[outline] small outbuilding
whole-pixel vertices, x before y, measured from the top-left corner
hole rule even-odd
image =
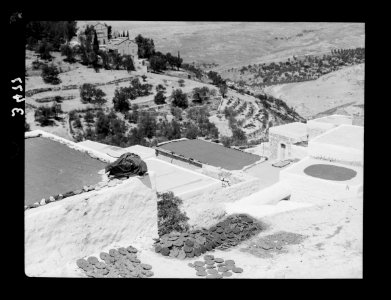
[[[292,157],[292,145],[295,144],[308,141],[307,127],[305,123],[297,122],[286,124],[278,126],[270,127],[269,131],[270,159],[284,160]]]

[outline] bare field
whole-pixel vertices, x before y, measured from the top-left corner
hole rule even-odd
[[[107,25],[112,25],[114,30],[129,30],[130,37],[134,37],[140,34],[153,39],[156,49],[164,53],[169,52],[175,55],[179,51],[185,62],[194,62],[216,63],[220,65],[214,69],[219,71],[232,67],[283,59],[293,55],[316,54],[326,53],[335,48],[349,48],[364,47],[365,27],[363,23],[316,23],[304,22],[300,23],[294,22],[277,23],[245,22],[171,22],[139,21],[135,22],[127,21],[107,21]],[[80,21],[79,26],[87,22]]]
[[[311,81],[270,86],[265,88],[265,92],[283,100],[290,106],[291,106],[301,115],[306,118],[325,112],[336,113],[343,113],[343,109],[347,113],[363,113],[364,95],[364,64],[347,67],[320,77],[316,80]]]

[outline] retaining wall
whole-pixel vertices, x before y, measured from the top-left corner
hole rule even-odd
[[[36,209],[25,211],[25,272],[27,276],[39,276],[56,277],[69,276],[69,266],[77,268],[75,263],[77,259],[99,252],[113,244],[124,247],[131,245],[142,245],[147,248],[152,246],[153,238],[157,238],[157,198],[155,193],[150,189],[146,187],[136,178],[131,178],[129,182],[120,185],[105,193],[92,192],[88,195],[80,195]]]

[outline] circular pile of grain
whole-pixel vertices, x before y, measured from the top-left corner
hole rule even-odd
[[[188,265],[196,270],[196,275],[202,277],[209,278],[213,278],[220,279],[225,277],[229,277],[233,276],[233,273],[242,273],[243,269],[236,266],[235,261],[231,260],[225,260],[221,258],[216,258],[212,255],[204,255],[204,261],[196,261],[192,264]]]
[[[110,249],[109,252],[101,252],[99,256],[100,260],[96,257],[92,256],[85,259],[78,259],[76,262],[77,266],[83,270],[88,277],[101,278],[145,278],[154,276],[151,265],[142,263],[137,257],[137,248],[130,246],[126,248]]]
[[[181,259],[199,257],[204,253],[211,250],[216,249],[224,250],[237,245],[241,242],[257,234],[262,230],[261,225],[248,215],[241,214],[239,215],[231,216],[213,226],[208,229],[198,229],[182,233],[173,232],[162,236],[155,242],[155,252],[160,253],[165,256],[175,257]]]

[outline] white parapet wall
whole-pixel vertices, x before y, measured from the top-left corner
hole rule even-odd
[[[340,125],[316,137],[308,142],[308,155],[315,158],[363,166],[364,135],[363,127],[351,125]]]
[[[311,142],[309,146],[308,154],[312,157],[325,160],[332,161],[340,162],[348,164],[357,165],[363,165],[363,150],[352,148],[354,147],[344,147],[335,145],[320,143],[322,142]]]
[[[155,192],[144,185],[136,178],[130,178],[118,186],[99,192],[94,191],[67,198],[62,201],[54,202],[44,206],[25,211],[25,272],[27,276],[66,277],[77,276],[78,269],[75,261],[80,258],[85,258],[93,254],[98,254],[102,251],[108,251],[108,247],[125,247],[132,245],[146,249],[152,247],[153,239],[158,236],[157,223],[157,197]]]
[[[210,189],[205,189],[197,193],[193,193],[189,190],[188,194],[179,195],[184,199],[182,209],[190,219],[189,220],[190,225],[205,227],[212,226],[226,214],[224,207],[224,203],[229,202],[235,202],[260,190],[260,179],[249,175],[246,180],[226,187],[218,186],[211,187]]]

